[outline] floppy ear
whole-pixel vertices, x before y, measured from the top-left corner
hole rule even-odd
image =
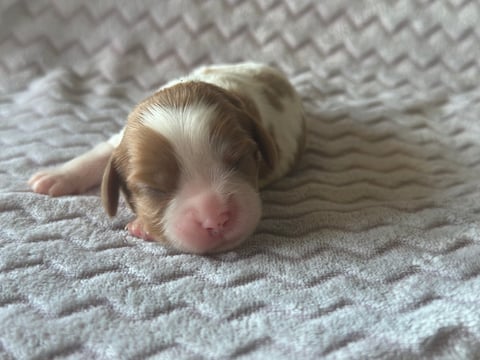
[[[120,187],[122,182],[119,174],[116,168],[114,163],[115,155],[112,155],[106,167],[103,177],[101,188],[101,194],[103,206],[108,215],[112,217],[116,215],[119,201]]]
[[[240,111],[239,116],[240,124],[247,133],[254,141],[257,145],[263,161],[260,167],[260,177],[266,175],[274,169],[278,161],[278,147],[273,137],[261,123],[261,116],[254,101],[238,92],[226,90],[215,86],[216,90],[214,90],[220,94],[222,100],[226,100],[228,102],[238,111]]]
[[[278,152],[276,144],[273,139],[272,135],[255,119],[252,118],[250,119],[252,128],[251,129],[252,136],[257,145],[259,149],[263,159],[269,170],[273,170],[275,167],[278,160]]]
[[[255,141],[262,156],[265,167],[260,172],[260,176],[267,174],[270,171],[274,169],[277,163],[279,154],[277,144],[274,140],[273,136],[268,131],[261,123],[260,114],[255,104],[250,100],[244,97],[239,96],[241,107],[245,115],[245,121],[244,125],[245,129]]]
[[[244,115],[242,121],[243,127],[256,143],[262,156],[266,168],[262,170],[260,175],[265,174],[274,169],[278,160],[278,147],[272,136],[268,131],[261,123],[260,114],[254,102],[250,99],[237,93],[226,92],[224,96],[229,99],[231,104],[242,111]]]

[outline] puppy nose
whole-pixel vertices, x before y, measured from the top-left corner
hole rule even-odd
[[[230,215],[228,211],[219,214],[215,216],[208,216],[202,220],[201,225],[205,230],[207,230],[210,235],[214,237],[221,236],[230,218]]]

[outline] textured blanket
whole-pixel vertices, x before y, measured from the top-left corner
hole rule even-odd
[[[0,10],[0,359],[239,359],[413,359],[417,358],[474,359],[480,357],[480,86],[480,5],[474,0],[423,1],[317,1],[313,0],[197,1],[54,1],[2,0]],[[270,63],[287,73],[302,97],[308,119],[308,148],[296,171],[263,191],[264,215],[257,232],[240,249],[213,256],[188,255],[129,236],[122,227],[133,217],[124,202],[118,218],[111,220],[103,213],[97,188],[84,195],[53,198],[31,193],[25,181],[39,168],[55,166],[83,152],[120,129],[131,107],[161,84],[200,65],[246,60]]]

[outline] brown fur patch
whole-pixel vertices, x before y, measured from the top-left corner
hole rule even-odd
[[[172,145],[164,136],[141,124],[140,119],[130,118],[124,136],[125,144],[128,148],[129,160],[129,168],[126,177],[126,184],[131,193],[131,201],[138,217],[143,222],[145,229],[156,239],[163,239],[163,227],[160,221],[164,217],[164,212],[179,183],[180,169]]]
[[[171,145],[165,137],[142,125],[137,108],[130,115],[122,141],[113,154],[110,164],[109,174],[105,173],[103,189],[105,206],[111,216],[115,214],[118,201],[119,189],[121,189],[127,201],[132,209],[145,226],[145,230],[149,232],[155,239],[160,240],[163,236],[163,229],[159,220],[163,218],[163,213],[177,186],[180,171]]]
[[[131,198],[131,193],[127,187],[126,188],[125,174],[128,168],[128,158],[125,146],[119,146],[113,153],[105,170],[102,182],[101,188],[102,202],[105,209],[109,216],[115,216],[117,211],[119,195],[121,189],[124,194],[126,199],[132,209],[134,210],[133,205],[130,200]]]
[[[280,100],[281,98],[294,96],[294,90],[288,81],[282,76],[273,71],[265,71],[254,76],[254,79],[261,83],[263,87],[263,92],[265,97],[272,107],[281,112],[284,108]]]
[[[129,164],[130,169],[126,180],[129,185],[143,188],[147,187],[154,191],[165,193],[175,191],[178,181],[180,169],[176,159],[174,150],[170,142],[162,135],[145,126],[139,122],[136,123],[130,123],[125,132],[125,137],[128,142]]]

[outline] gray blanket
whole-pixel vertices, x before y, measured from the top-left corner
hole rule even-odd
[[[2,0],[0,10],[0,359],[223,359],[227,358],[272,359],[462,358],[472,359],[480,357],[480,190],[478,182],[480,169],[480,7],[477,1],[317,1],[313,0],[199,1],[56,1]],[[133,216],[123,202],[119,216],[111,221],[102,211],[98,188],[80,196],[50,198],[30,192],[25,181],[40,168],[57,165],[81,153],[120,129],[131,107],[164,82],[203,64],[236,62],[245,60],[262,61],[276,66],[288,74],[303,99],[308,118],[308,147],[296,171],[263,191],[264,215],[257,232],[239,249],[215,256],[188,255],[131,237],[122,228]]]

